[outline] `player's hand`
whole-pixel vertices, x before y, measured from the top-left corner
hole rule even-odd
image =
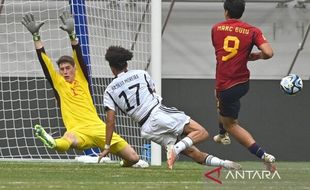
[[[43,22],[38,23],[37,25],[33,15],[30,13],[29,13],[24,16],[22,21],[21,22],[28,30],[32,35],[38,35],[39,33],[39,31],[40,27],[45,23]]]
[[[73,17],[71,13],[67,11],[64,11],[62,15],[59,16],[63,24],[60,27],[61,29],[65,31],[70,35],[74,34],[74,21]]]
[[[261,52],[254,52],[250,53],[250,54],[248,58],[248,61],[255,61],[259,59],[261,59]]]
[[[104,149],[99,155],[98,159],[98,163],[100,163],[101,159],[109,154],[110,150],[111,149]]]

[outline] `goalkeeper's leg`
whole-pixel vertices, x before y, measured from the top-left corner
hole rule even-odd
[[[138,163],[139,159],[139,157],[133,148],[128,144],[124,147],[124,148],[116,153],[116,155],[117,155],[123,159],[120,164],[122,165],[120,166],[126,167],[130,167],[137,163]],[[117,143],[113,146],[118,146],[117,144],[119,143]]]
[[[49,148],[54,149],[58,151],[62,151],[62,152],[66,151],[71,147],[72,143],[74,140],[74,134],[66,133],[65,133],[64,137],[63,137],[59,139],[55,139],[50,135],[47,133],[46,132],[42,126],[37,124],[37,125],[34,126],[35,130],[35,135],[41,140],[43,144]]]
[[[120,157],[123,159],[120,164],[121,164],[122,167],[130,167],[139,162],[139,157],[135,150],[130,146],[126,140],[121,137],[116,133],[113,133],[113,135],[111,141],[110,153],[111,153]],[[102,150],[105,143],[105,130],[101,130],[105,128],[103,128],[99,131],[103,132],[101,135],[101,139],[100,137],[99,139],[100,135],[98,137],[97,144]]]
[[[55,140],[56,143],[55,150],[59,151],[64,152],[70,149],[71,148],[83,149],[84,148],[80,146],[86,145],[85,144],[85,140],[83,140],[86,139],[85,135],[83,139],[81,136],[82,134],[76,131],[66,131],[62,138],[56,139]]]
[[[59,138],[61,139],[56,139],[55,141],[56,143],[55,150],[63,152],[67,151],[71,146],[72,143],[67,139],[65,138]]]
[[[52,149],[55,148],[56,144],[56,143],[52,136],[47,133],[46,132],[42,126],[37,124],[37,125],[34,126],[35,132],[35,136],[39,138],[46,147],[47,145],[47,147]]]

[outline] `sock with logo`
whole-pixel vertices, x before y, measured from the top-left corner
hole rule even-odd
[[[188,137],[186,137],[184,138],[174,145],[174,148],[175,152],[177,155],[184,150],[189,147],[193,145],[193,141]]]

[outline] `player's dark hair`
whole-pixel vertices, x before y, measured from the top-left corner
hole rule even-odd
[[[112,67],[118,70],[122,70],[126,68],[127,66],[127,61],[132,59],[133,55],[133,53],[126,49],[120,46],[110,46],[107,50],[105,55],[105,59],[109,62],[110,67]]]
[[[240,16],[242,16],[245,9],[245,1],[243,0],[225,0],[224,5],[224,10],[228,11],[228,16],[231,18],[238,19],[242,17]]]
[[[68,63],[72,65],[72,66],[76,66],[75,65],[74,59],[70,56],[66,55],[64,55],[60,57],[56,62],[59,67],[60,65],[60,64],[64,63]]]

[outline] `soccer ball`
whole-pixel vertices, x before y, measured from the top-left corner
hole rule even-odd
[[[293,95],[301,91],[303,86],[302,80],[298,75],[294,74],[289,74],[289,75],[282,78],[280,84],[281,88],[285,93],[289,95]]]

